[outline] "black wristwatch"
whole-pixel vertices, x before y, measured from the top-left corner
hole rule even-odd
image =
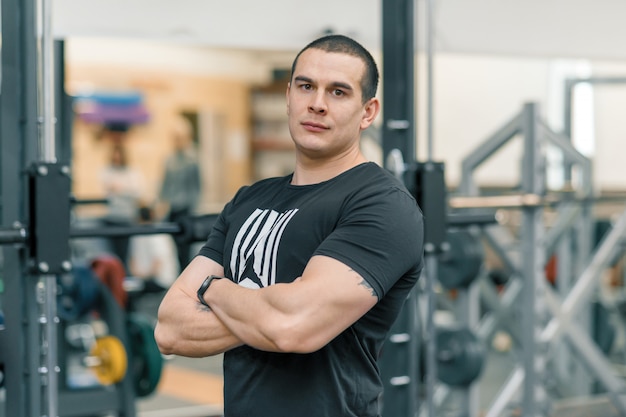
[[[220,279],[224,278],[224,277],[213,275],[209,275],[203,282],[199,288],[197,292],[197,296],[200,303],[210,308],[208,304],[204,299],[204,295],[207,290],[212,282],[212,281],[216,279]]]

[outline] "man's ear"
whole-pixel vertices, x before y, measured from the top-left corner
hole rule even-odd
[[[287,115],[289,115],[289,101],[290,85],[290,81],[287,85],[286,94],[286,104],[287,108],[286,109]]]
[[[381,105],[379,100],[375,96],[366,102],[363,109],[363,115],[360,126],[361,130],[367,129],[374,121],[380,112]]]

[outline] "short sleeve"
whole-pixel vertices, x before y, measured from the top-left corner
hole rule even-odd
[[[423,216],[414,198],[405,190],[393,186],[381,192],[366,196],[348,204],[337,227],[322,243],[315,254],[328,256],[341,261],[363,276],[376,292],[380,300],[403,275],[420,272],[423,261],[423,241],[424,237]]]

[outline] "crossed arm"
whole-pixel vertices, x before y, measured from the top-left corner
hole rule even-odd
[[[242,344],[240,340],[230,332],[216,316],[198,301],[196,293],[205,277],[209,275],[223,275],[223,268],[217,263],[206,257],[195,257],[170,288],[163,299],[159,307],[158,318],[154,333],[157,344],[162,353],[193,357],[202,357],[217,354]]]
[[[242,287],[226,279],[214,281],[205,294],[205,299],[212,309],[206,309],[197,301],[196,291],[206,276],[212,274],[223,274],[223,268],[210,259],[198,256],[189,265],[167,293],[160,307],[155,337],[162,352],[196,357],[217,354],[242,344],[246,344],[262,350],[280,352],[312,352],[321,348],[353,323],[374,306],[378,299],[370,285],[357,273],[341,262],[325,256],[316,256],[311,259],[300,278],[290,284],[277,284],[261,289],[250,289]]]

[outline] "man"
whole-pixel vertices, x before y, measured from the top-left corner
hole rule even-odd
[[[263,180],[240,190],[222,212],[204,247],[180,276],[161,303],[155,337],[163,353],[199,357],[224,352],[224,408],[226,417],[297,417],[347,416],[370,417],[379,416],[379,397],[382,389],[377,362],[383,340],[420,274],[423,260],[423,226],[421,212],[412,196],[391,174],[365,159],[359,148],[360,133],[374,122],[381,105],[375,96],[379,74],[371,55],[351,38],[333,34],[310,43],[294,60],[286,97],[290,131],[296,147],[296,166],[291,176]]]
[[[167,221],[177,222],[190,216],[196,208],[201,191],[201,176],[193,144],[193,132],[191,124],[188,119],[178,116],[173,125],[172,136],[174,147],[174,152],[166,161],[164,178],[161,187],[159,198],[161,205],[160,212],[167,212]],[[191,245],[187,242],[177,240],[176,245],[179,265],[184,268],[189,261]]]

